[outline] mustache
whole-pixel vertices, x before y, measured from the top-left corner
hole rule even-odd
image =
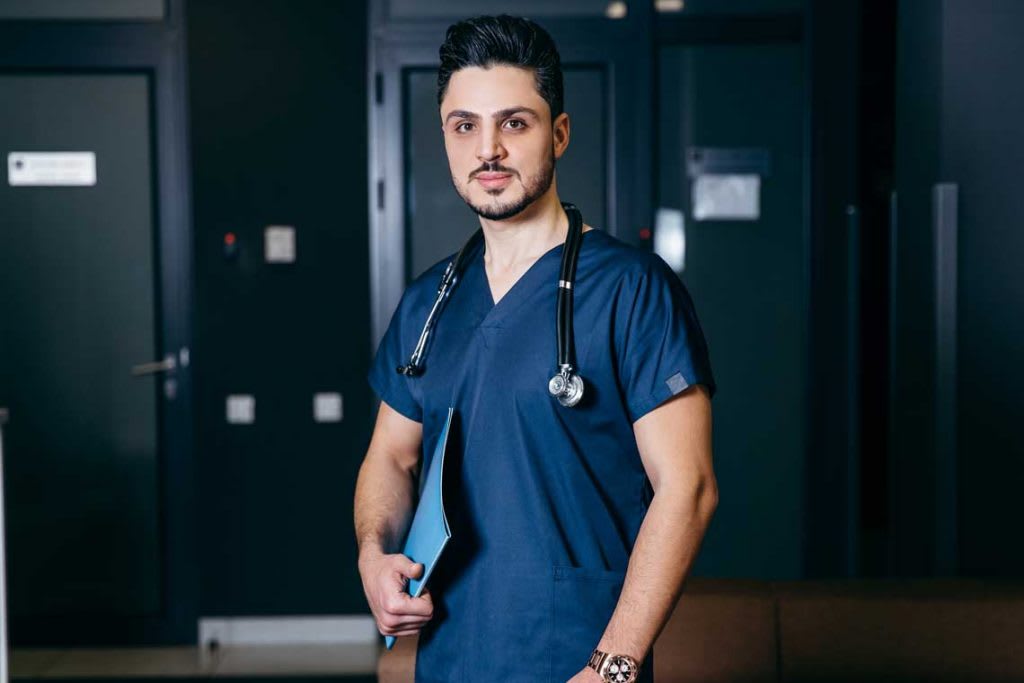
[[[508,173],[517,176],[519,175],[515,170],[501,166],[500,164],[494,163],[485,163],[479,168],[475,170],[469,175],[469,179],[471,180],[481,173],[487,172],[490,173]]]

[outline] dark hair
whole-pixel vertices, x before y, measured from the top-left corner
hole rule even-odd
[[[563,78],[559,53],[549,33],[530,19],[503,14],[498,16],[478,16],[461,21],[448,27],[444,42],[439,49],[441,65],[438,74],[438,106],[442,103],[451,76],[457,70],[468,67],[489,68],[493,65],[507,65],[533,70],[536,89],[549,106],[553,120],[563,112]]]

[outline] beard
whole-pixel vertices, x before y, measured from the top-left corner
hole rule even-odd
[[[467,189],[461,185],[452,177],[453,183],[458,194],[475,213],[484,218],[498,221],[507,219],[517,215],[546,193],[553,182],[556,161],[553,151],[547,161],[537,173],[526,180],[522,197],[517,200],[493,204],[478,205],[473,202]],[[518,173],[502,167],[497,164],[485,164],[475,172],[510,172],[519,177]],[[493,190],[484,190],[489,194],[496,197],[509,189],[509,187]]]

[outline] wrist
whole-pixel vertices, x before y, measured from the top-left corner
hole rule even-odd
[[[386,554],[382,545],[376,542],[370,542],[368,541],[360,546],[357,564],[361,568],[380,559]]]
[[[595,649],[608,653],[614,654],[625,655],[635,660],[638,664],[642,664],[647,652],[641,649],[637,644],[602,637]]]

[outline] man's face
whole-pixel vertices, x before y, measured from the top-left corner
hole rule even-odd
[[[533,71],[505,65],[497,65],[488,69],[469,67],[456,71],[451,78],[440,110],[444,140],[453,182],[457,192],[476,213],[490,220],[504,220],[517,215],[546,193],[553,183],[555,162],[562,154],[568,143],[568,117],[564,112],[552,126],[549,106],[536,90]]]

